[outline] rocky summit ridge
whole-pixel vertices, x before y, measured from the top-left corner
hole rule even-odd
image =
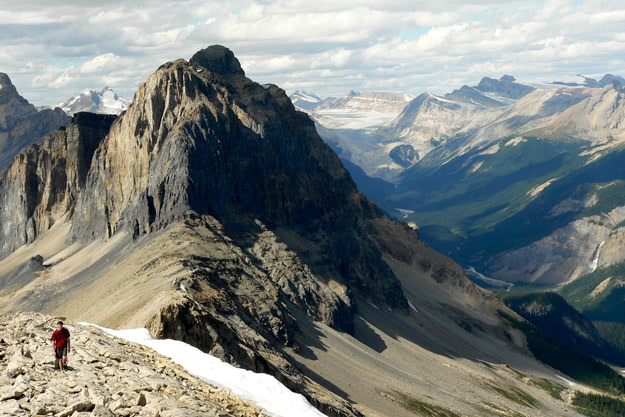
[[[49,339],[57,321],[54,317],[33,313],[20,313],[9,316],[0,316],[0,416],[17,416],[53,415],[59,417],[79,416],[106,417],[121,416],[200,417],[267,417],[261,410],[244,402],[227,391],[210,385],[191,375],[182,368],[149,348],[112,337],[93,327],[68,324],[73,340],[68,370],[62,374],[54,368]]]

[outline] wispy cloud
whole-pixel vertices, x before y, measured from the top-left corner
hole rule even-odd
[[[38,104],[56,103],[85,88],[100,88],[108,84],[124,95],[131,96],[139,83],[165,61],[190,57],[195,51],[210,44],[221,43],[231,48],[239,58],[248,75],[259,81],[275,83],[287,89],[306,88],[324,95],[340,95],[351,89],[375,89],[444,92],[466,83],[475,83],[483,75],[496,76],[509,72],[521,79],[553,79],[577,73],[592,75],[608,72],[625,73],[625,6],[621,1],[577,0],[507,1],[482,0],[470,2],[456,0],[422,1],[386,0],[290,0],[174,1],[158,0],[122,1],[70,0],[62,3],[39,0],[0,3],[0,71],[8,72],[24,96]]]

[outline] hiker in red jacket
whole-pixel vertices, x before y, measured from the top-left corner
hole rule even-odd
[[[65,370],[65,366],[67,362],[67,356],[70,351],[70,332],[63,326],[63,322],[60,320],[57,324],[57,329],[53,333],[51,339],[53,347],[54,355],[55,359],[58,360],[60,370],[63,371]]]

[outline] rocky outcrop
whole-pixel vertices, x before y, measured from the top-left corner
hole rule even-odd
[[[0,258],[9,254],[21,246],[33,241],[61,218],[72,213],[76,202],[84,185],[94,152],[114,121],[115,116],[103,116],[87,113],[78,113],[72,120],[70,125],[48,135],[42,145],[33,145],[17,155],[3,176],[0,186],[0,240],[3,244],[0,248]]]
[[[560,284],[573,281],[600,268],[607,267],[625,261],[625,255],[622,250],[625,239],[625,229],[622,225],[625,220],[625,207],[618,207],[605,214],[583,217],[526,246],[492,256],[488,263],[492,276],[512,282],[534,282]]]
[[[9,416],[55,415],[60,417],[79,416],[109,417],[118,416],[152,416],[173,417],[192,416],[221,417],[226,416],[249,417],[265,417],[264,412],[223,390],[210,385],[191,375],[170,360],[148,348],[111,337],[92,327],[67,325],[72,334],[72,348],[68,370],[62,374],[54,370],[54,360],[51,354],[49,338],[57,320],[52,317],[36,314],[22,313],[10,316],[0,316],[0,376],[0,415]]]
[[[70,119],[61,109],[46,109],[38,112],[35,107],[22,97],[18,93],[7,74],[0,72],[0,175],[5,170],[13,158],[23,149],[33,143],[39,143],[45,135],[69,123]]]

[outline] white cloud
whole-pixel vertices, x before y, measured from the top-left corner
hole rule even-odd
[[[36,0],[13,2],[0,0],[1,71],[7,72],[25,97],[37,104],[57,103],[80,90],[110,85],[124,95],[131,96],[139,83],[165,61],[190,57],[195,51],[214,43],[224,44],[235,52],[249,76],[261,82],[271,82],[288,89],[307,88],[322,95],[340,95],[351,89],[373,89],[445,92],[465,84],[474,84],[483,76],[500,76],[507,72],[523,79],[554,79],[572,74],[624,73],[625,64],[625,6],[621,1],[585,0],[480,1],[440,0],[434,2],[423,0],[255,0],[206,1],[202,0],[133,2],[124,1],[70,0],[61,3]]]

